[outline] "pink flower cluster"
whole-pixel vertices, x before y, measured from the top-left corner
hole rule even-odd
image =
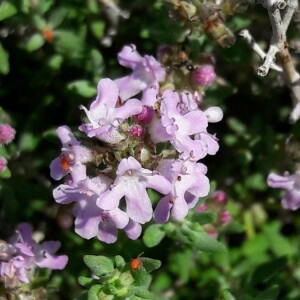
[[[5,287],[11,289],[16,288],[21,283],[28,284],[34,274],[36,268],[64,269],[68,261],[68,257],[66,255],[54,256],[54,253],[60,248],[60,243],[56,241],[46,241],[39,244],[34,241],[32,237],[32,229],[30,225],[26,223],[22,223],[18,227],[15,233],[8,242],[0,241],[0,281],[3,281]]]
[[[0,146],[2,146],[9,143],[14,139],[15,135],[15,131],[13,127],[8,124],[0,124]],[[7,165],[7,161],[4,157],[0,156],[0,172],[1,172],[5,169]]]
[[[123,47],[117,58],[120,64],[131,69],[132,74],[113,80],[107,78],[99,81],[97,98],[88,107],[80,105],[85,114],[85,122],[78,129],[86,136],[77,139],[68,126],[61,126],[56,130],[62,144],[61,155],[51,163],[51,175],[55,180],[66,179],[53,192],[56,202],[64,204],[74,202],[75,232],[86,239],[94,237],[107,243],[116,242],[118,229],[122,229],[130,239],[136,239],[141,235],[142,225],[153,219],[159,223],[167,222],[171,216],[177,220],[182,220],[195,205],[200,197],[207,196],[210,186],[207,176],[207,167],[199,161],[207,155],[214,155],[219,149],[218,140],[215,135],[207,131],[209,123],[222,120],[222,110],[216,107],[202,111],[199,107],[195,95],[188,91],[178,92],[170,89],[160,90],[165,78],[165,70],[154,57],[146,55],[142,57],[133,45]],[[148,194],[149,189],[156,191],[161,197],[157,204],[153,204]]]

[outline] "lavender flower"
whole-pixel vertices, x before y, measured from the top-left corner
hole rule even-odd
[[[26,284],[30,282],[31,278],[34,274],[36,267],[54,269],[64,269],[68,261],[68,257],[66,255],[54,256],[54,253],[60,248],[60,242],[53,241],[49,241],[38,244],[32,238],[32,229],[30,225],[26,223],[22,223],[18,227],[15,234],[10,238],[7,249],[9,249],[9,259],[7,258],[3,261],[0,260],[0,279],[4,281],[5,286],[9,288],[13,288],[19,285],[19,283],[24,283]]]
[[[96,100],[91,105],[88,111],[84,106],[80,106],[85,112],[89,122],[79,127],[80,130],[86,133],[88,137],[96,137],[100,140],[112,144],[116,144],[123,140],[126,136],[120,132],[119,127],[121,123],[130,117],[139,113],[142,111],[142,105],[140,101],[136,99],[131,99],[119,106],[118,99],[119,101],[119,90],[116,84],[111,80],[107,78],[99,81],[98,86],[98,94]]]
[[[127,215],[134,221],[143,224],[151,220],[152,216],[152,206],[151,201],[147,193],[146,189],[151,188],[163,194],[167,194],[171,189],[170,182],[163,176],[156,174],[149,170],[142,168],[139,162],[134,157],[130,157],[127,159],[123,159],[119,165],[116,174],[117,176],[113,184],[108,191],[101,196],[97,201],[97,205],[102,209],[109,210],[117,208],[123,196],[125,196]]]
[[[152,85],[156,85],[165,78],[165,72],[160,64],[154,57],[146,55],[143,58],[136,50],[136,45],[129,45],[124,46],[118,55],[118,60],[121,65],[129,68],[133,70],[132,74],[115,80],[116,83],[120,91],[120,96],[123,102],[124,101],[141,92],[145,90]]]
[[[161,116],[161,120],[158,120],[150,127],[149,132],[154,143],[168,141],[168,139],[178,152],[181,153],[183,158],[196,161],[203,158],[208,154],[215,154],[218,148],[215,138],[208,134],[207,133],[206,129],[208,125],[208,121],[206,116],[200,109],[190,111],[183,115],[178,108],[180,103],[180,98],[179,94],[170,90],[166,90],[163,95],[160,107]],[[196,138],[191,138],[196,134]]]
[[[189,209],[194,207],[200,197],[207,196],[210,188],[208,179],[205,175],[207,171],[206,166],[200,163],[196,163],[191,161],[173,160],[163,160],[158,168],[162,175],[168,179],[172,184],[172,191],[159,201],[154,212],[154,218],[156,222],[161,223],[167,222],[171,213],[174,218],[181,221],[188,213]]]
[[[281,188],[285,190],[285,192],[284,196],[281,201],[281,203],[284,209],[297,210],[300,206],[300,172],[296,172],[296,173],[291,175],[287,172],[285,172],[283,177],[274,173],[270,173],[267,179],[267,182],[270,187],[275,188]]]
[[[54,189],[53,195],[57,203],[68,204],[74,202],[76,202],[73,212],[75,217],[75,232],[79,235],[86,239],[89,239],[96,236],[102,241],[109,243],[114,243],[117,238],[117,233],[118,229],[123,229],[126,231],[130,231],[130,227],[126,228],[129,223],[129,218],[127,214],[121,210],[117,208],[107,211],[100,209],[96,204],[97,199],[107,190],[111,182],[110,178],[103,176],[99,176],[91,179],[88,178],[76,184],[63,184]],[[140,230],[135,233],[128,232],[133,238],[137,238],[140,234]]]
[[[91,154],[89,150],[85,147],[80,144],[80,143],[75,137],[68,126],[62,126],[57,129],[57,134],[61,141],[62,145],[62,152],[60,156],[52,161],[50,165],[50,174],[53,179],[58,180],[62,179],[66,174],[71,174],[73,181],[77,182],[86,178],[86,167],[84,164],[91,160]]]

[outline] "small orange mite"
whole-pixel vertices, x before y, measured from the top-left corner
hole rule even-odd
[[[130,266],[132,270],[136,270],[138,269],[142,266],[142,262],[140,258],[139,258],[143,253],[143,252],[139,254],[137,258],[135,258],[131,259],[130,264]]]
[[[43,35],[46,41],[50,43],[53,41],[54,35],[52,29],[51,29],[48,27],[47,27],[43,29]]]
[[[63,155],[61,155],[60,159],[60,163],[63,170],[66,171],[68,170],[70,166],[69,162],[65,156]]]

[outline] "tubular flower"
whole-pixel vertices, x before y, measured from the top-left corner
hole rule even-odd
[[[26,223],[22,223],[18,227],[15,234],[11,238],[8,243],[9,254],[5,261],[0,261],[0,277],[4,282],[5,286],[9,288],[13,288],[19,285],[19,283],[29,283],[32,276],[33,276],[36,267],[54,269],[64,269],[68,261],[68,257],[66,255],[54,256],[54,253],[60,248],[60,242],[54,241],[47,241],[40,244],[36,243],[32,238],[32,229],[30,225]]]
[[[151,220],[152,216],[152,206],[151,201],[147,193],[146,189],[151,188],[163,194],[167,194],[171,188],[170,182],[163,176],[156,174],[149,170],[142,168],[139,162],[131,156],[127,159],[123,159],[120,163],[116,174],[117,176],[113,184],[107,192],[105,193],[98,199],[97,204],[100,208],[107,210],[113,209],[119,206],[120,200],[125,196],[127,215],[134,221],[143,224]]]
[[[285,190],[285,193],[281,201],[281,203],[284,209],[295,210],[297,210],[300,206],[300,172],[296,172],[296,173],[291,175],[287,172],[285,172],[283,177],[274,173],[270,173],[267,179],[267,182],[270,187],[275,188],[281,188]]]
[[[208,121],[206,115],[200,109],[190,111],[185,114],[181,114],[180,110],[178,109],[180,102],[179,94],[170,90],[166,90],[163,95],[162,100],[160,105],[161,119],[156,122],[150,127],[149,132],[153,141],[156,143],[162,142],[169,140],[178,152],[181,153],[184,159],[188,158],[196,161],[203,158],[208,154],[214,154],[218,149],[217,145],[215,142],[215,138],[213,138],[207,133],[206,129],[208,125]]]
[[[80,106],[85,112],[89,122],[80,126],[80,130],[86,133],[88,137],[96,137],[100,140],[112,144],[116,144],[126,138],[119,130],[119,127],[122,122],[132,116],[138,114],[142,111],[143,107],[140,101],[136,99],[131,99],[120,106],[118,106],[119,94],[119,90],[116,84],[111,79],[102,79],[98,84],[98,94],[96,100],[91,105],[88,111],[84,106]]]
[[[123,102],[124,101],[141,92],[145,90],[152,85],[156,85],[160,81],[164,80],[165,76],[165,72],[163,68],[157,60],[153,56],[145,55],[143,58],[136,50],[136,45],[128,45],[124,46],[118,55],[118,61],[122,66],[130,68],[133,72],[129,75],[115,80],[116,83],[120,91],[120,96]]]
[[[172,184],[172,191],[160,200],[156,207],[154,214],[154,218],[156,222],[161,223],[167,222],[171,214],[176,220],[182,220],[187,214],[189,209],[193,208],[196,204],[199,198],[202,197],[207,196],[209,191],[209,180],[205,175],[207,171],[206,166],[201,163],[196,163],[191,161],[173,160],[164,160],[158,168],[162,175],[168,179]]]
[[[61,141],[62,145],[62,152],[60,156],[52,161],[50,165],[50,174],[53,179],[58,180],[62,179],[66,174],[71,174],[73,182],[77,182],[86,178],[86,167],[84,164],[91,160],[91,154],[89,150],[85,147],[81,145],[79,141],[75,137],[68,126],[62,126],[57,129],[57,134]]]
[[[86,179],[76,184],[66,185],[68,184],[63,184],[54,189],[53,195],[57,203],[68,204],[74,202],[76,202],[73,212],[75,217],[75,232],[79,235],[86,239],[89,239],[96,236],[102,241],[109,243],[114,243],[117,238],[117,233],[118,229],[124,229],[129,223],[129,218],[127,214],[121,210],[117,208],[107,211],[100,209],[96,204],[97,199],[107,190],[111,181],[108,177],[103,176],[99,176],[92,179]]]

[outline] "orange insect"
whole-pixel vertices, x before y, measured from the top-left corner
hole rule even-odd
[[[131,259],[130,264],[130,266],[132,270],[136,270],[140,268],[142,266],[142,262],[140,258],[141,254],[142,256],[144,252],[140,253],[136,258]]]
[[[53,41],[54,35],[53,30],[48,27],[47,27],[43,29],[43,35],[46,41],[50,43]]]

